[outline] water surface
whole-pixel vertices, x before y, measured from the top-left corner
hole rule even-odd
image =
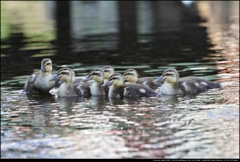
[[[219,71],[228,68],[219,69],[216,64],[217,61],[226,61],[219,53],[219,49],[209,40],[206,26],[200,24],[204,22],[199,16],[196,4],[186,6],[179,2],[148,2],[144,1],[127,3],[123,2],[87,2],[83,1],[69,2],[11,2],[3,1],[1,13],[3,32],[1,31],[1,58],[1,158],[235,158],[239,157],[239,116],[239,104],[225,105],[222,95],[225,91],[216,89],[194,96],[165,96],[150,98],[110,99],[106,97],[96,97],[84,98],[80,97],[66,98],[58,98],[53,95],[45,96],[28,96],[22,92],[26,78],[32,73],[39,70],[42,58],[47,57],[51,58],[53,62],[53,74],[62,67],[66,66],[75,70],[77,76],[84,77],[94,68],[100,68],[106,65],[112,65],[116,72],[122,73],[129,68],[135,68],[141,76],[150,76],[156,78],[169,66],[178,69],[181,77],[188,76],[199,76],[212,81],[219,79]],[[174,11],[169,15],[169,10]]]

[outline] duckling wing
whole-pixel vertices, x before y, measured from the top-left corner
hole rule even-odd
[[[155,85],[153,81],[154,81],[153,78],[149,77],[141,77],[140,79],[139,77],[136,83],[144,85],[152,89],[155,89]]]
[[[180,89],[181,90],[185,93],[191,93],[191,94],[203,92],[207,91],[209,89],[216,88],[220,88],[220,84],[216,82],[213,82],[205,80],[200,78],[194,77],[186,77],[188,78],[184,78],[178,81],[178,86]]]
[[[112,87],[112,85],[109,89],[108,96],[109,98],[114,97],[118,97],[123,98],[124,96],[124,85],[123,87],[115,88]]]
[[[154,79],[151,77],[141,77],[140,79],[139,77],[137,83],[140,84],[142,84],[154,90],[161,86],[162,84],[162,82],[160,82],[154,83]]]
[[[220,88],[221,88],[220,83],[216,82],[214,82],[202,79],[203,78],[192,77],[191,79],[200,84],[203,86],[206,86],[207,89]]]
[[[157,96],[157,93],[153,90],[145,86],[136,84],[128,84],[130,85],[126,85],[124,88],[124,89],[123,93],[125,97],[150,97]]]
[[[74,90],[78,96],[86,97],[90,97],[91,95],[90,91],[90,87],[88,83],[86,82],[81,82],[83,83],[78,84],[80,83],[74,85]]]
[[[76,76],[74,84],[75,83],[79,83],[83,81],[83,78],[77,77]]]
[[[103,87],[103,89],[105,93],[106,96],[108,96],[109,88],[109,86],[105,86],[107,87]]]
[[[34,85],[35,82],[40,73],[38,72],[37,72],[28,77],[26,81],[24,86],[24,90],[27,92],[31,92],[30,91],[35,89],[36,91],[37,89]]]

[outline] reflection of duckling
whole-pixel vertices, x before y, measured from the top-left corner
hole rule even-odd
[[[127,85],[129,83],[133,83],[142,84],[150,88],[155,90],[157,87],[161,86],[161,84],[163,83],[159,82],[154,83],[154,79],[150,77],[144,77],[138,78],[138,74],[136,70],[134,69],[126,69],[124,73],[125,81],[127,81]]]
[[[76,79],[75,77],[75,73],[72,69],[68,68],[60,68],[62,69],[58,70],[58,77],[54,76],[51,80],[55,80],[58,78],[63,82],[58,89],[57,93],[59,97],[65,97],[76,96],[80,96],[87,97],[91,95],[90,93],[90,89],[88,83],[80,82],[83,80],[79,78]]]
[[[84,80],[84,81],[93,80],[93,82],[90,87],[90,91],[92,96],[100,96],[105,95],[105,93],[101,86],[103,84],[104,80],[104,74],[102,70],[100,69],[95,69],[93,70],[89,73],[89,74]]]
[[[120,74],[118,73],[114,73],[116,74],[111,75],[108,81],[104,84],[101,86],[106,86],[111,85],[110,89],[109,90],[108,97],[145,97],[157,96],[157,93],[156,93],[151,89],[145,86],[138,84],[133,84],[125,85],[124,77]]]
[[[216,88],[220,88],[220,83],[208,81],[197,77],[188,77],[180,79],[179,78],[179,74],[176,69],[172,68],[169,68],[164,71],[163,70],[162,76],[161,76],[155,81],[163,80],[164,82],[161,88],[160,89],[161,94],[171,95],[178,94],[194,94],[206,91],[209,89]]]
[[[29,77],[28,77],[24,86],[24,90],[28,93],[48,93],[50,89],[52,89],[55,85],[55,81],[50,82],[49,79],[53,78],[52,77],[51,70],[52,72],[52,63],[51,59],[47,58],[44,58],[41,62],[41,68],[40,72],[37,72],[33,74]]]

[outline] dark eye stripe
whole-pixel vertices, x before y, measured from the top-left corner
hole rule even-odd
[[[110,70],[104,70],[104,72],[110,72]]]
[[[134,73],[127,73],[124,75],[133,75],[134,77]]]
[[[113,77],[109,80],[114,80],[119,79],[119,77]]]
[[[101,74],[99,73],[95,73],[95,72],[91,74],[90,75],[90,76],[94,75],[101,76]]]
[[[174,76],[174,74],[168,73],[167,73],[162,76]]]
[[[69,75],[69,72],[61,72],[57,74],[60,75],[64,74]]]

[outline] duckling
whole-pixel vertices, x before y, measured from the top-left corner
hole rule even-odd
[[[101,86],[104,82],[104,72],[100,69],[96,69],[92,70],[86,78],[85,77],[83,81],[86,81],[93,80],[93,82],[90,87],[90,91],[92,96],[101,96],[105,95],[105,91],[103,90]]]
[[[88,97],[91,95],[90,92],[90,88],[88,83],[86,83],[82,82],[83,79],[75,77],[75,72],[71,69],[66,67],[64,68],[60,68],[62,69],[58,70],[58,75],[54,75],[50,80],[50,81],[54,80],[59,79],[63,82],[60,86],[57,91],[58,96],[61,97],[66,97],[77,96]]]
[[[102,68],[102,70],[104,73],[104,83],[107,82],[107,81],[112,74],[114,74],[115,71],[113,67],[111,66],[106,66]],[[108,96],[109,86],[105,86],[107,87],[104,87],[105,95]]]
[[[112,66],[106,66],[102,68],[102,70],[104,73],[104,82],[106,82],[113,73],[114,75],[115,70],[114,69]]]
[[[144,77],[138,78],[139,75],[138,74],[136,70],[134,69],[128,69],[124,71],[125,82],[126,81],[127,81],[126,84],[133,83],[142,84],[154,90],[159,87],[160,87],[162,83],[160,82],[158,82],[154,83],[154,79],[150,77]]]
[[[208,81],[201,78],[195,77],[187,77],[179,79],[179,74],[177,70],[173,68],[169,68],[164,71],[163,70],[162,76],[161,76],[157,79],[155,81],[163,80],[164,82],[161,88],[160,89],[160,93],[163,94],[169,95],[180,94],[196,94],[198,93],[207,91],[208,89],[217,88],[221,88],[220,85],[220,83]]]
[[[107,82],[102,85],[103,86],[107,86],[111,85],[110,90],[109,88],[108,96],[109,98],[114,97],[150,97],[157,96],[157,93],[153,90],[143,85],[139,84],[131,84],[125,85],[125,81],[124,76],[118,73],[114,73],[116,74],[112,74]]]
[[[40,71],[35,73],[28,77],[26,81],[24,86],[24,90],[28,93],[36,94],[47,93],[48,93],[50,89],[52,89],[55,85],[56,82],[54,81],[48,81],[54,76],[51,74],[52,68],[52,63],[51,59],[47,58],[43,58],[41,62],[41,69]]]

